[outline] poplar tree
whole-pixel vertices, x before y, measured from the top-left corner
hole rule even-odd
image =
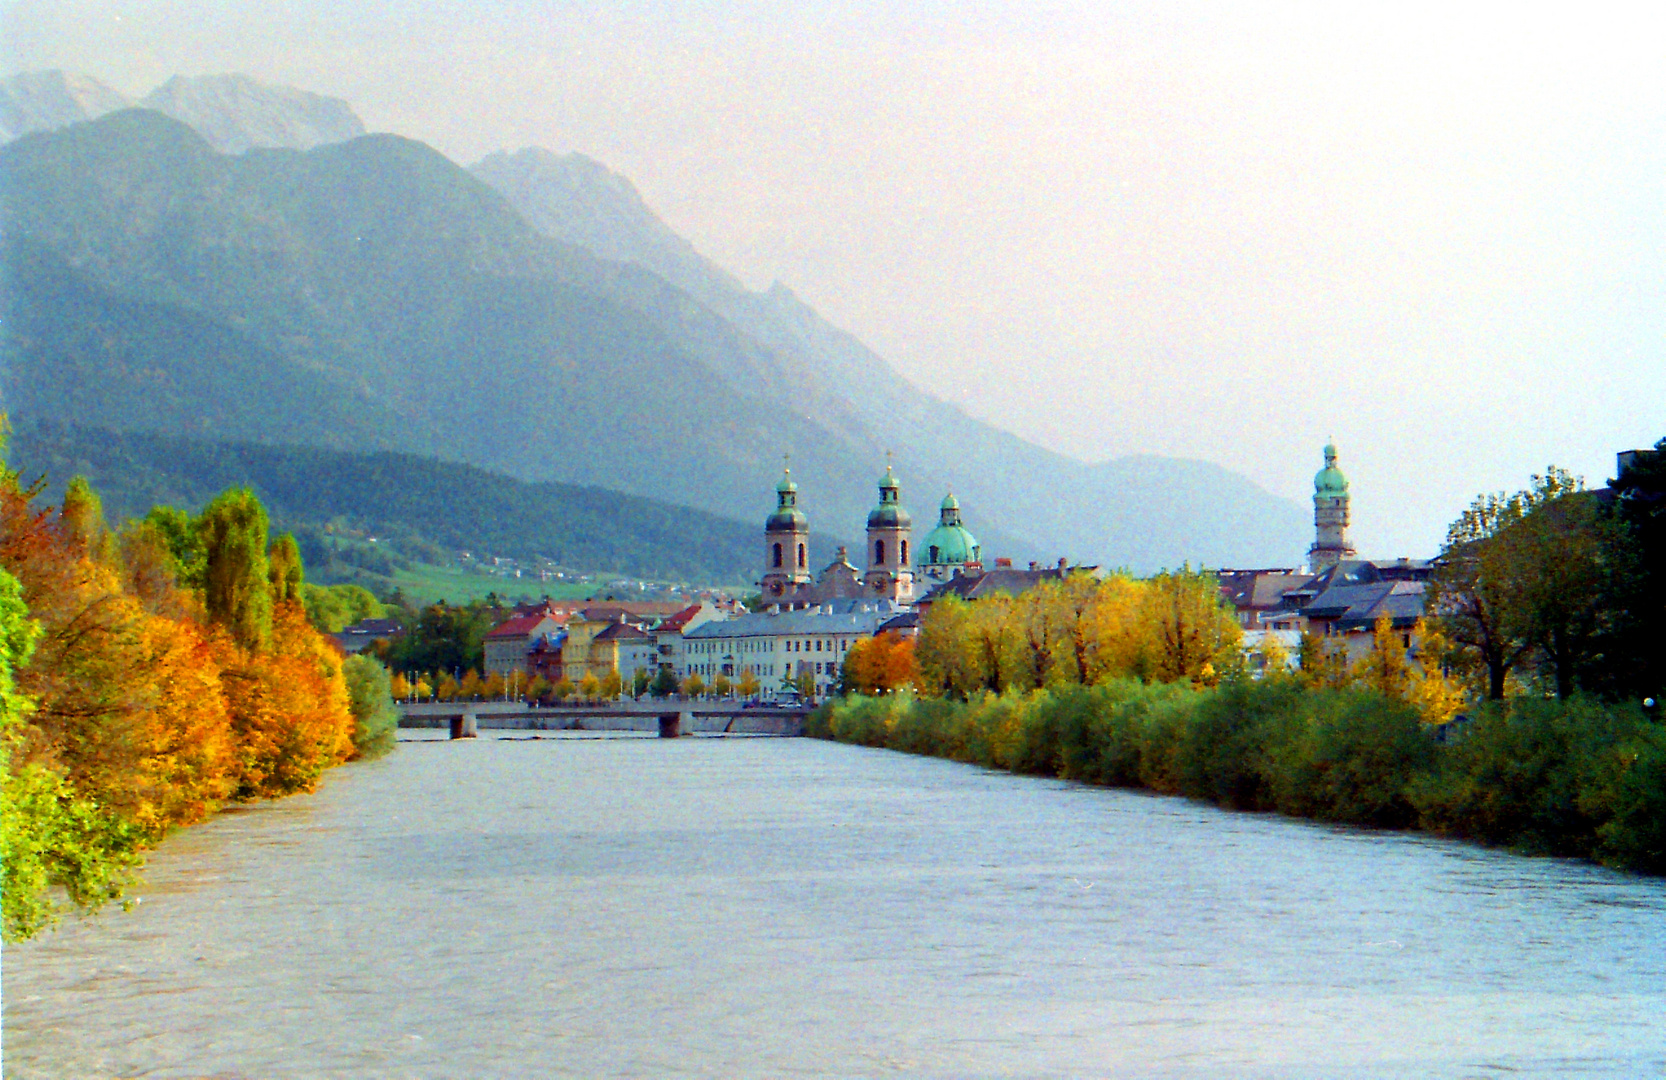
[[[268,554],[268,577],[274,604],[289,602],[299,602],[303,600],[304,570],[298,544],[291,533],[283,533],[274,541]]]
[[[198,520],[198,533],[205,556],[204,601],[210,619],[226,628],[238,643],[253,652],[263,652],[270,644],[273,608],[267,551],[268,517],[257,497],[247,488],[230,488],[210,503]]]

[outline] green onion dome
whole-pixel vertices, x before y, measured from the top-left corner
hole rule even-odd
[[[869,529],[880,528],[895,528],[906,529],[911,528],[911,517],[900,505],[900,486],[894,475],[891,467],[887,465],[887,473],[879,480],[880,502],[868,516],[867,525]]]
[[[1322,498],[1332,498],[1344,496],[1348,493],[1348,482],[1340,469],[1336,467],[1337,449],[1332,442],[1324,447],[1325,466],[1314,477],[1315,497]]]
[[[805,515],[796,508],[797,486],[790,476],[790,469],[787,469],[776,486],[778,504],[776,509],[766,521],[766,532],[799,531],[807,529],[807,520]]]

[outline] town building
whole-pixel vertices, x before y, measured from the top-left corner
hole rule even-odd
[[[394,619],[367,618],[347,627],[332,636],[345,655],[354,655],[363,651],[376,642],[389,640],[405,631],[403,625]]]
[[[785,689],[805,674],[813,680],[817,694],[825,694],[837,685],[845,653],[858,641],[874,635],[881,625],[902,612],[901,606],[889,598],[858,598],[823,602],[812,607],[782,608],[699,625],[682,636],[683,662],[677,676],[699,675],[709,685],[718,674],[737,682],[748,673],[757,678],[767,693]]]
[[[548,611],[540,609],[530,614],[512,617],[489,631],[483,640],[485,674],[495,673],[506,677],[516,672],[529,672],[528,655],[533,649],[535,643],[542,643],[547,647],[551,639],[562,634],[562,620]]]
[[[654,672],[667,671],[679,678],[684,666],[683,653],[684,634],[706,623],[725,618],[725,614],[712,604],[704,602],[684,608],[652,629],[655,642]]]
[[[1370,650],[1377,620],[1386,614],[1406,645],[1415,648],[1414,631],[1425,610],[1425,585],[1433,566],[1427,559],[1359,560],[1347,531],[1351,520],[1349,483],[1337,465],[1338,454],[1334,443],[1324,446],[1324,466],[1314,478],[1315,540],[1309,551],[1311,571],[1282,568],[1219,570],[1221,596],[1232,605],[1247,635],[1269,630],[1287,634],[1314,633],[1329,639],[1339,639],[1351,660]]]

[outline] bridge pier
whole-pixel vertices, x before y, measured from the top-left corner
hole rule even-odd
[[[658,717],[658,734],[660,738],[678,738],[682,733],[682,721],[685,714],[679,713],[673,714],[663,714]]]
[[[465,712],[461,715],[450,717],[450,736],[452,740],[477,738],[478,723],[476,714],[472,712]]]

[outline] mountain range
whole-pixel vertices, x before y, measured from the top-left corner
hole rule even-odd
[[[627,180],[584,156],[531,149],[492,155],[466,169],[418,141],[364,131],[346,103],[233,76],[171,80],[133,107],[89,78],[37,74],[0,86],[0,174],[4,332],[0,389],[12,412],[119,430],[158,431],[198,438],[415,452],[478,465],[521,479],[603,487],[756,522],[768,512],[785,453],[816,528],[857,535],[890,450],[918,525],[929,527],[940,494],[952,487],[989,554],[1070,559],[1146,570],[1187,560],[1212,566],[1298,562],[1308,540],[1302,510],[1228,471],[1202,462],[1143,456],[1087,466],[977,420],[914,385],[779,284],[755,293],[659,221]]]

